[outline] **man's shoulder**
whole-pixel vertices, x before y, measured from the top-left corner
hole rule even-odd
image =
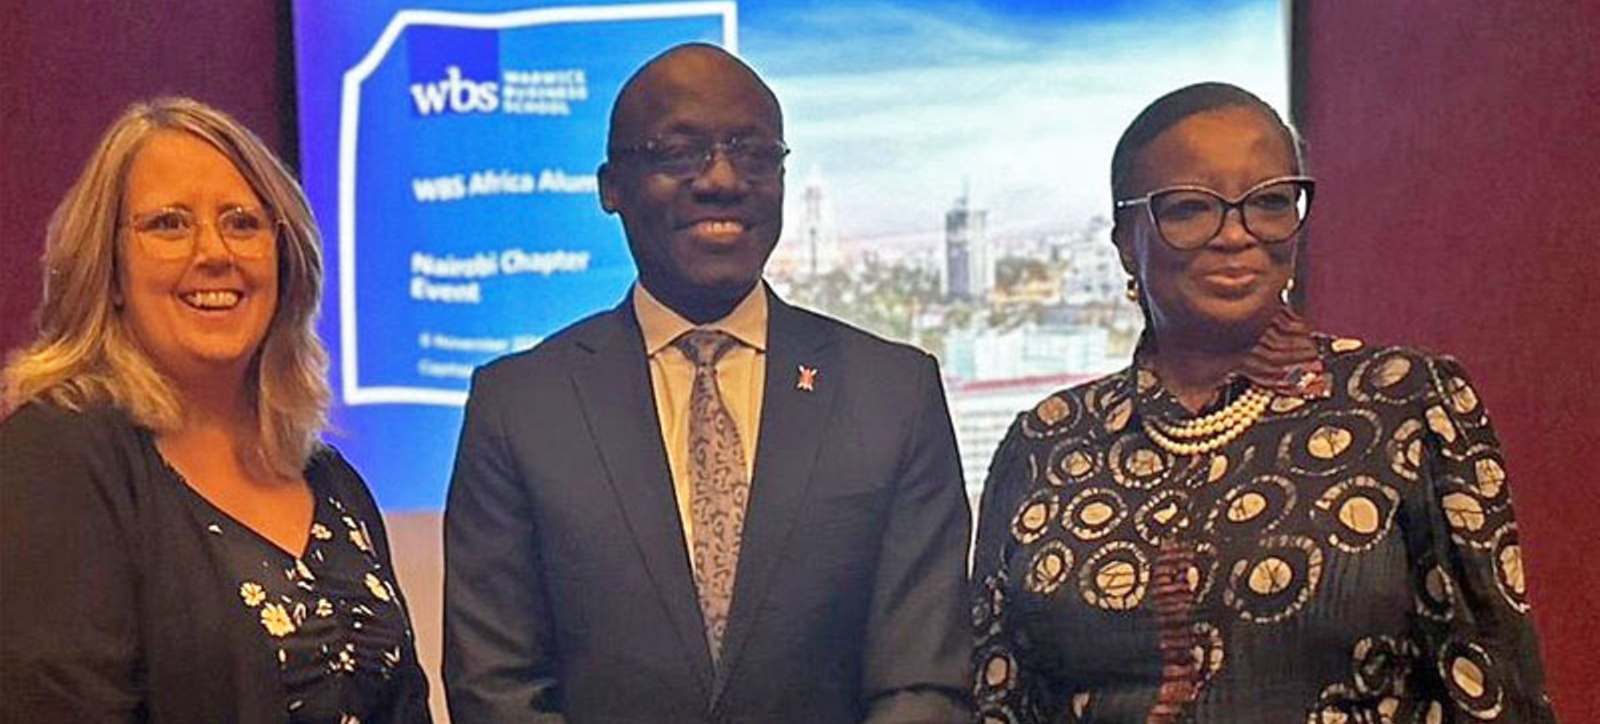
[[[922,349],[907,343],[891,340],[842,320],[816,311],[796,306],[789,306],[792,322],[804,329],[805,333],[818,336],[837,346],[846,354],[871,356],[886,363],[924,364],[932,357]]]
[[[481,381],[488,381],[510,376],[525,380],[532,374],[546,373],[564,369],[577,362],[576,356],[598,348],[626,330],[622,310],[610,309],[588,316],[561,329],[527,349],[499,357],[479,367],[477,378]]]

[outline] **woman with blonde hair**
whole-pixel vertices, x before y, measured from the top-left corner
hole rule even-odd
[[[292,722],[427,722],[427,692],[377,509],[362,479],[334,449],[318,441],[327,410],[326,355],[313,330],[322,278],[319,235],[303,195],[289,173],[255,135],[218,110],[181,97],[134,105],[113,123],[50,222],[44,259],[47,272],[37,340],[10,357],[3,374],[5,419],[0,425],[0,718],[7,721]]]

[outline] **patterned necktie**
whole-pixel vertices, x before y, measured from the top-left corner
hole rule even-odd
[[[738,341],[717,330],[692,330],[673,343],[695,367],[689,418],[689,457],[692,486],[693,552],[697,590],[713,662],[719,660],[732,596],[742,530],[749,493],[744,450],[737,429],[718,389],[715,365]]]

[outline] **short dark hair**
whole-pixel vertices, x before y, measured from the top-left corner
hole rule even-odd
[[[1130,187],[1133,167],[1141,151],[1163,133],[1189,117],[1207,112],[1233,108],[1242,108],[1258,113],[1280,132],[1293,153],[1296,173],[1304,173],[1302,145],[1298,135],[1281,117],[1277,111],[1257,96],[1235,85],[1219,82],[1202,82],[1183,87],[1163,95],[1144,108],[1134,119],[1123,133],[1116,145],[1111,164],[1111,187],[1113,200],[1128,198],[1136,192]]]

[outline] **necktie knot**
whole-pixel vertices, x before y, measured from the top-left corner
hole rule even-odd
[[[723,331],[711,329],[694,329],[681,336],[673,343],[691,363],[697,366],[713,366],[738,342],[735,338]]]

